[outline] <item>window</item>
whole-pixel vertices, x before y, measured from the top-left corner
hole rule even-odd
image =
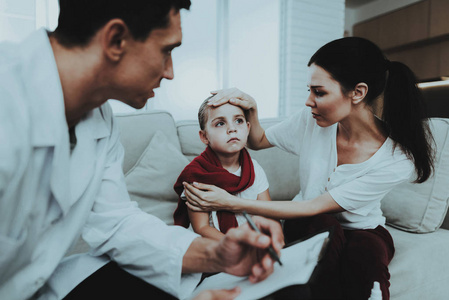
[[[163,80],[160,88],[155,91],[156,96],[149,101],[145,109],[159,109],[168,110],[176,120],[189,119],[196,119],[198,109],[202,101],[208,97],[211,91],[223,88],[237,87],[251,95],[259,102],[260,117],[276,117],[277,113],[279,93],[279,19],[280,1],[266,0],[247,0],[243,1],[235,0],[194,0],[189,11],[182,10],[183,44],[180,48],[173,51],[173,58],[175,78],[171,81]],[[115,112],[129,111],[133,109],[113,100],[112,104]]]
[[[281,12],[281,28],[280,75],[281,73],[280,85],[279,116],[287,116],[303,107],[308,97],[307,84],[307,64],[311,56],[322,46],[326,43],[332,40],[343,37],[344,27],[344,18],[345,0],[286,0],[282,1]]]
[[[343,36],[344,22],[344,0],[193,0],[190,11],[182,10],[183,45],[173,51],[173,58],[175,79],[171,81],[163,80],[160,88],[155,91],[156,96],[149,101],[144,109],[159,109],[168,110],[176,120],[189,119],[196,119],[198,107],[202,101],[210,95],[210,91],[224,88],[237,87],[254,97],[258,103],[259,117],[264,118],[286,116],[304,105],[308,94],[306,86],[307,61],[314,52],[326,42]],[[59,9],[57,0],[0,0],[0,40],[21,40],[37,28],[44,27],[51,31],[56,28]],[[134,111],[134,109],[118,101],[110,100],[115,113]]]

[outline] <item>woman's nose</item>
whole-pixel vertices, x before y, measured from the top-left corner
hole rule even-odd
[[[313,107],[315,106],[315,102],[312,99],[312,94],[310,93],[306,100],[305,105],[309,107]]]

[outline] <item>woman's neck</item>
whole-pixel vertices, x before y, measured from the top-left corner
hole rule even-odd
[[[382,121],[377,118],[370,110],[366,109],[362,109],[343,120],[338,123],[338,136],[349,143],[358,143],[362,142],[375,140],[379,141],[383,143],[388,136],[384,129],[382,125]]]

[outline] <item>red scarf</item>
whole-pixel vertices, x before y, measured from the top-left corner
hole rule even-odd
[[[175,225],[181,225],[188,229],[190,222],[185,202],[180,196],[184,189],[182,182],[192,183],[196,182],[215,185],[223,189],[232,194],[235,194],[244,191],[254,183],[255,175],[253,164],[248,152],[244,147],[240,152],[239,161],[241,168],[241,177],[234,175],[223,168],[215,152],[208,146],[206,150],[197,157],[188,165],[184,169],[178,178],[174,186],[175,192],[179,195],[178,206],[173,215]],[[239,226],[233,212],[226,211],[218,211],[217,214],[220,230],[221,232],[225,233],[231,228]]]

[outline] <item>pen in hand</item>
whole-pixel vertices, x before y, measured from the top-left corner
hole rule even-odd
[[[243,212],[243,215],[246,219],[251,228],[258,233],[261,233],[259,229],[248,214],[245,212]],[[279,257],[272,246],[271,244],[267,249],[271,257],[275,260],[282,266],[282,264]]]

